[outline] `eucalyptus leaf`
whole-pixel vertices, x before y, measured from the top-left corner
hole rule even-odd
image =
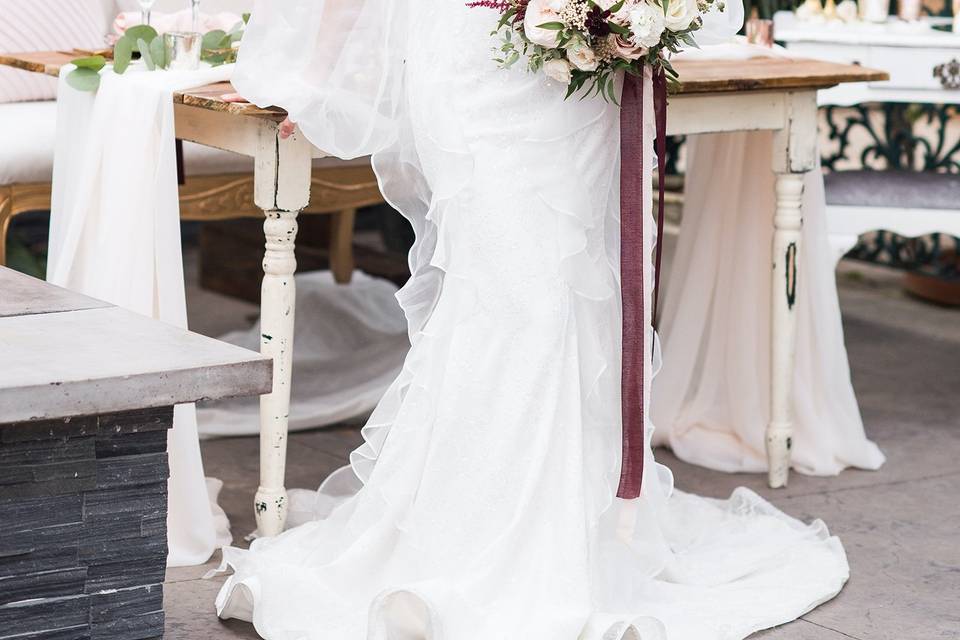
[[[222,48],[221,46],[224,39],[227,35],[225,31],[218,29],[204,34],[202,41],[202,48],[209,50]]]
[[[607,21],[607,25],[612,32],[625,37],[629,37],[630,33],[631,33],[629,29],[612,21]]]
[[[78,58],[71,61],[72,64],[81,69],[89,69],[95,71],[100,71],[105,66],[106,62],[105,58],[99,55],[86,57]]]
[[[73,88],[79,91],[88,92],[94,92],[99,88],[100,82],[100,72],[90,68],[78,68],[69,72],[66,77],[67,83]]]
[[[126,35],[118,40],[114,48],[114,60],[113,69],[115,73],[122,74],[126,71],[132,61],[132,57],[135,46],[135,42]]]
[[[685,33],[680,36],[684,43],[691,47],[699,49],[700,48],[693,36],[688,33]]]
[[[498,26],[498,30],[506,25],[508,21],[516,15],[517,9],[514,7],[505,12],[501,17]]]
[[[242,14],[242,20],[244,24],[250,23],[249,22],[251,15],[249,12]]]
[[[138,49],[141,55],[141,58],[144,62],[148,71],[153,71],[156,69],[156,65],[152,57],[148,43],[143,38],[137,40]]]
[[[167,67],[166,55],[164,41],[162,37],[157,37],[149,43],[150,55],[156,67],[163,69]]]
[[[146,25],[137,25],[126,30],[124,35],[135,42],[141,39],[150,42],[160,34],[152,26]]]

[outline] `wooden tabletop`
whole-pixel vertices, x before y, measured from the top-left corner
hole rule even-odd
[[[815,90],[828,88],[842,83],[889,80],[889,75],[885,72],[858,66],[803,59],[769,58],[756,58],[745,60],[717,60],[675,61],[674,66],[680,75],[681,84],[675,92],[680,95],[771,90]],[[175,94],[175,102],[220,112],[282,120],[284,112],[277,108],[263,109],[249,104],[228,102],[222,99],[222,95],[234,92],[230,83],[219,83]],[[38,73],[58,75],[60,67],[87,52],[68,52],[0,53],[0,64]]]
[[[22,70],[54,76],[59,75],[60,68],[74,59],[85,55],[78,51],[63,52],[59,51],[43,51],[41,52],[0,53],[0,65],[10,66]]]
[[[889,73],[856,65],[840,64],[818,60],[778,58],[754,58],[746,60],[703,60],[677,61],[672,64],[679,74],[681,85],[677,93],[688,94],[773,90],[825,89],[843,83],[871,81],[884,81],[889,79]]]

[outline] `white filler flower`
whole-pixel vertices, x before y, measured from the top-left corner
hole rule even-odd
[[[657,46],[665,29],[665,20],[662,8],[647,2],[640,2],[631,8],[629,14],[629,26],[632,33],[633,42],[639,47],[649,48]]]

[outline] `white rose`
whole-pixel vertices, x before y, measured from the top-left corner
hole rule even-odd
[[[543,70],[546,75],[552,79],[565,85],[569,85],[571,81],[571,65],[567,60],[561,59],[554,59],[545,62],[543,65]]]
[[[686,30],[694,19],[699,15],[698,3],[697,0],[669,0],[669,1],[664,19],[666,28],[675,32]]]
[[[635,45],[647,48],[654,47],[660,44],[662,34],[665,28],[664,14],[662,8],[646,2],[640,2],[632,7],[629,13],[629,26],[632,33],[632,39]]]
[[[557,45],[559,32],[557,30],[543,29],[537,25],[559,21],[559,12],[565,4],[566,0],[531,0],[527,6],[523,26],[526,37],[533,43],[544,47],[551,48]]]
[[[596,70],[598,66],[598,61],[595,53],[591,48],[581,41],[576,41],[566,46],[567,56],[571,64],[578,69],[582,71],[591,72]]]

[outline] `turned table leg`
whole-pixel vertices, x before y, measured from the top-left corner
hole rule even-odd
[[[816,94],[812,92],[789,94],[786,104],[786,127],[775,134],[773,169],[776,175],[776,209],[774,214],[772,252],[771,345],[770,380],[771,387],[770,418],[766,433],[766,444],[769,474],[769,485],[773,488],[786,487],[789,477],[794,424],[794,407],[793,384],[796,355],[797,297],[799,287],[798,276],[803,218],[802,204],[805,175],[816,167],[817,125]]]
[[[797,271],[802,223],[801,205],[803,190],[803,174],[786,173],[777,175],[776,184],[777,203],[774,219],[771,331],[771,394],[770,417],[766,435],[770,487],[777,488],[787,485],[790,468],[793,428],[793,380],[796,346],[796,313]]]
[[[298,212],[308,205],[311,173],[311,148],[298,132],[284,141],[278,137],[276,125],[272,123],[262,130],[255,166],[255,197],[257,205],[264,210],[266,218],[264,223],[265,243],[261,305],[261,353],[273,358],[273,392],[260,397],[260,481],[254,502],[259,535],[273,536],[283,532],[288,504],[284,482],[292,368],[296,289],[294,278],[296,268],[295,248]]]

